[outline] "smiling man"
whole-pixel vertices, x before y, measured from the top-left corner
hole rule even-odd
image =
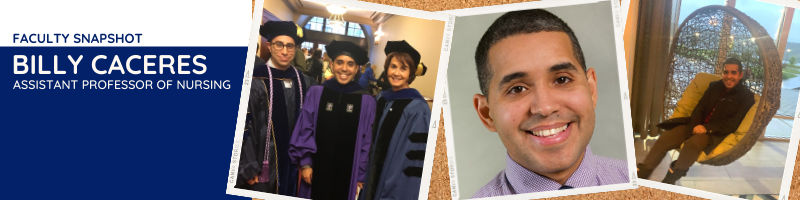
[[[597,83],[595,69],[586,67],[583,54],[576,37],[569,26],[556,16],[544,10],[537,9],[506,13],[494,22],[480,40],[475,55],[479,81],[482,94],[475,94],[473,100],[475,108],[482,122],[489,131],[497,132],[507,151],[507,167],[472,197],[477,198],[624,183],[629,183],[625,161],[593,155],[588,145],[595,127],[595,110],[597,102]]]
[[[323,199],[355,199],[358,190],[362,187],[365,180],[368,157],[372,140],[372,125],[374,120],[376,103],[374,98],[354,80],[359,66],[365,64],[369,59],[365,50],[351,42],[333,40],[326,48],[332,60],[331,67],[334,77],[318,86],[314,86],[310,88],[291,139],[291,146],[288,151],[293,164],[301,166],[301,177],[303,181],[301,185],[298,197],[318,200]]]
[[[687,173],[689,169],[699,157],[701,152],[708,154],[722,142],[726,137],[737,129],[747,113],[755,102],[753,93],[742,83],[743,73],[743,65],[737,58],[729,58],[723,64],[724,69],[722,79],[718,81],[711,82],[689,117],[671,119],[659,124],[658,127],[667,129],[655,143],[643,162],[637,165],[639,178],[648,179],[652,172],[659,164],[669,150],[680,148],[680,153],[677,160],[671,163],[667,176],[661,181],[664,183],[673,184]]]

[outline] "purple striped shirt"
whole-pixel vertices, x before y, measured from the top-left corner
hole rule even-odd
[[[507,155],[507,167],[496,176],[487,184],[477,191],[472,198],[478,198],[518,194],[558,190],[562,185],[555,181],[531,171],[518,164]],[[568,179],[564,185],[578,188],[630,182],[628,174],[627,163],[621,160],[593,155],[588,145],[585,151],[585,156],[578,168]]]

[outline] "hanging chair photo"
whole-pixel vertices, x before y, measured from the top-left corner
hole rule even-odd
[[[764,28],[751,18],[735,8],[724,6],[713,5],[700,8],[689,15],[680,25],[676,31],[669,50],[670,63],[667,75],[663,100],[662,121],[689,116],[707,88],[710,82],[720,80],[725,60],[732,57],[742,61],[744,77],[741,82],[755,94],[754,98],[756,102],[751,108],[738,128],[736,132],[730,134],[710,154],[701,153],[698,163],[717,166],[730,164],[744,155],[754,146],[779,108],[782,74],[778,52],[773,40]]]

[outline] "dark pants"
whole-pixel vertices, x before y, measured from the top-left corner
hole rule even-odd
[[[680,125],[662,134],[653,146],[642,164],[648,169],[654,169],[666,155],[669,150],[680,148],[682,143],[684,147],[679,150],[680,154],[676,163],[672,169],[682,171],[688,170],[696,161],[701,153],[708,145],[710,137],[706,134],[692,134],[693,127],[688,127],[685,125]]]

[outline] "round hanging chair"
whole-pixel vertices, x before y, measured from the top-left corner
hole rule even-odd
[[[703,154],[697,161],[703,164],[719,166],[729,164],[746,154],[754,145],[778,109],[780,102],[780,94],[782,75],[780,62],[777,50],[772,39],[764,28],[751,18],[735,8],[714,5],[701,8],[690,14],[681,24],[675,34],[671,44],[669,58],[671,58],[666,80],[663,104],[662,121],[672,118],[685,117],[687,110],[680,100],[688,95],[684,93],[691,84],[696,84],[700,87],[708,87],[708,81],[703,84],[693,82],[696,77],[702,77],[707,73],[715,76],[718,81],[723,71],[723,63],[727,58],[734,57],[742,61],[744,77],[741,81],[754,93],[757,101],[743,121],[737,132],[730,134],[723,143],[728,142],[728,146],[720,144],[710,155]],[[688,116],[699,100],[698,96],[688,110]]]

